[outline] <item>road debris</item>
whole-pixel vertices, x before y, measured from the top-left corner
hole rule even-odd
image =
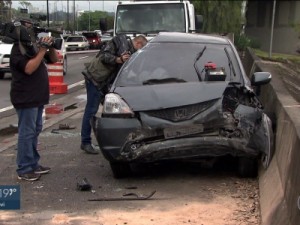
[[[80,182],[77,182],[77,190],[82,191],[90,191],[92,189],[92,185],[90,184],[86,178],[82,178],[84,179]]]
[[[88,199],[88,201],[124,201],[141,200],[152,200],[150,199],[156,192],[157,191],[153,191],[148,195],[139,195],[135,193],[127,193],[123,194],[123,197],[110,198],[110,197],[107,198],[103,197],[105,198]]]

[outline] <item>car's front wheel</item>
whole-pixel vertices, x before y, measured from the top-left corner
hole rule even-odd
[[[128,163],[118,162],[110,162],[110,166],[112,171],[115,178],[124,178],[129,176],[130,174],[131,176],[131,169],[129,164]]]
[[[4,74],[4,72],[0,72],[0,79],[4,79],[5,72]]]
[[[258,168],[257,159],[253,158],[241,157],[238,160],[238,172],[239,176],[244,178],[249,177],[253,178],[257,176],[258,172]]]

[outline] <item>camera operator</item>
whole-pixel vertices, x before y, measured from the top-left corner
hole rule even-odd
[[[49,103],[49,85],[47,68],[45,62],[55,63],[58,59],[56,50],[52,47],[53,37],[43,37],[37,44],[35,35],[32,33],[31,29],[33,25],[31,21],[21,21],[22,26],[24,26],[28,32],[31,42],[27,43],[15,42],[12,49],[10,59],[10,65],[12,76],[10,96],[12,104],[16,110],[18,117],[18,133],[17,156],[17,170],[18,178],[21,179],[31,181],[38,180],[41,175],[49,172],[51,168],[42,166],[39,164],[40,156],[37,150],[38,137],[43,125],[42,117],[44,105]],[[25,55],[21,48],[25,49],[26,54]]]

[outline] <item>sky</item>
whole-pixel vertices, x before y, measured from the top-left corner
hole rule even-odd
[[[86,1],[79,0],[75,0],[75,5],[76,11],[80,11],[82,10],[89,11],[89,7],[91,11],[93,11],[97,10],[102,11],[114,12],[117,4],[119,0],[89,0],[91,1],[85,0]],[[55,8],[59,11],[67,11],[67,0],[49,0],[49,9],[50,13],[54,11]],[[47,6],[47,0],[40,1],[36,0],[38,1],[26,1],[31,3],[33,7],[39,8],[40,11],[43,12],[42,11],[46,12]],[[74,0],[69,0],[69,12],[73,11],[74,4]],[[12,7],[16,8],[20,7],[19,2],[20,1],[13,1],[15,0],[11,1],[13,2]]]

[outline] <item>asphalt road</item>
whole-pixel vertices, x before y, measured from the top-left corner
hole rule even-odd
[[[69,106],[67,110],[46,120],[39,141],[39,149],[41,157],[41,164],[52,168],[51,172],[35,182],[18,181],[16,171],[16,134],[4,132],[0,139],[0,148],[7,146],[0,153],[1,162],[0,167],[0,185],[19,185],[21,192],[21,210],[0,210],[0,224],[11,225],[25,225],[84,224],[91,225],[95,224],[116,225],[154,225],[201,224],[210,225],[221,224],[234,225],[239,224],[258,225],[260,221],[258,183],[256,179],[241,179],[237,177],[235,170],[236,163],[229,159],[225,159],[212,168],[207,164],[185,162],[158,164],[136,168],[134,176],[118,180],[113,178],[109,165],[102,155],[89,155],[80,150],[80,130],[84,107],[86,102],[84,85],[75,91],[56,100],[58,104]],[[155,194],[148,200],[93,201],[89,199],[108,198],[124,198],[124,194],[132,193],[141,196],[148,195],[155,191]],[[81,183],[85,177],[93,188],[89,191],[77,191],[77,183]],[[58,128],[59,123],[67,123],[77,126],[72,130],[60,130],[53,132],[53,130]],[[0,123],[14,123],[17,118],[10,118],[0,119]],[[128,197],[135,198],[132,194]],[[94,145],[98,143],[94,140]]]

